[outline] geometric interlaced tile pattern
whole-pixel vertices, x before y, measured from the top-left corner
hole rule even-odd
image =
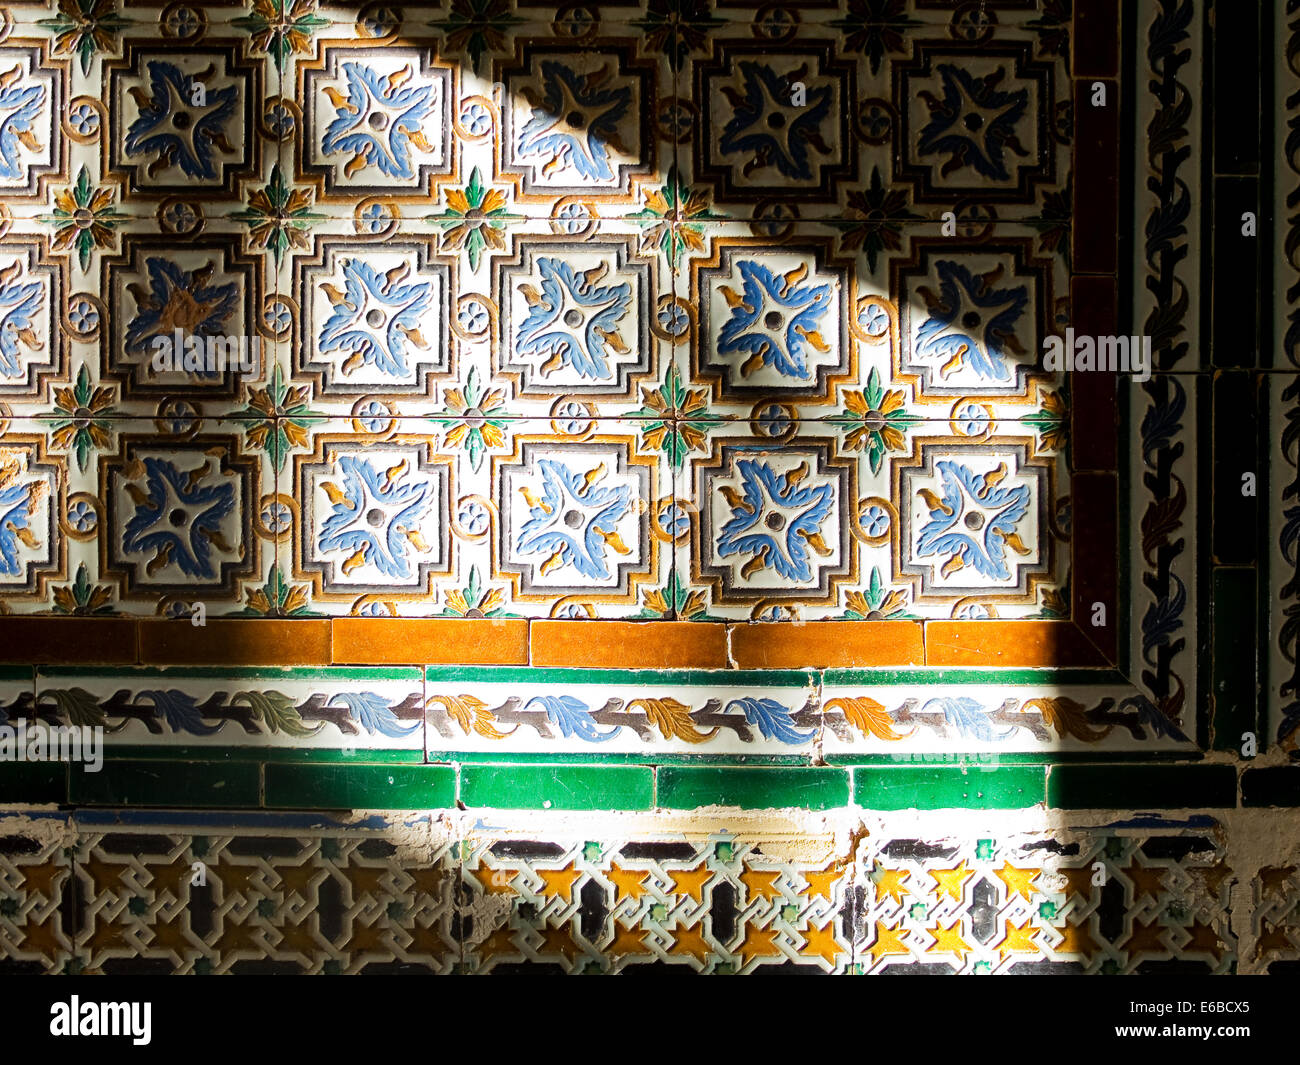
[[[1218,973],[1236,971],[1241,949],[1227,917],[1233,875],[1216,825],[1194,831],[1112,828],[1047,829],[990,822],[953,835],[930,825],[872,824],[855,833],[732,829],[686,835],[603,823],[590,836],[551,824],[522,831],[479,833],[420,818],[375,833],[326,824],[309,830],[266,823],[199,830],[172,825],[110,826],[45,819],[0,836],[0,969],[11,972],[355,973],[360,972],[729,972],[884,973],[904,967],[926,972]],[[1293,866],[1254,870],[1256,914],[1246,957],[1252,969],[1297,957],[1296,930],[1278,907],[1294,888]]]

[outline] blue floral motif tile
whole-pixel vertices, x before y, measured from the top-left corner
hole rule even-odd
[[[197,417],[166,419],[64,417],[48,443],[62,445],[56,454],[45,452],[47,437],[30,431],[38,425],[13,421],[4,435],[8,494],[23,496],[25,517],[13,529],[6,598],[12,612],[86,616],[169,616],[190,619],[198,605],[210,616],[245,614],[254,591],[273,579],[276,558],[275,535],[266,510],[277,495],[276,445],[272,424]]]
[[[439,419],[382,418],[310,421],[304,443],[292,446],[288,468],[292,498],[292,584],[303,589],[316,613],[376,616],[463,616],[472,608],[488,616],[602,618],[638,615],[644,590],[665,586],[672,569],[671,535],[659,526],[672,479],[664,456],[642,446],[642,422],[595,419],[493,419],[467,414]]]
[[[678,350],[691,386],[707,387],[710,412],[736,419],[756,417],[775,404],[806,418],[836,418],[874,378],[877,387],[902,399],[911,416],[954,423],[1031,419],[1040,408],[1064,414],[1064,376],[1045,366],[1046,338],[1063,336],[1071,321],[1068,265],[1061,252],[1062,233],[1040,224],[958,222],[952,226],[914,221],[872,225],[828,220],[820,223],[697,222],[682,228],[691,235],[676,270],[676,297],[687,322]]]
[[[319,209],[338,218],[376,210],[392,217],[416,213],[446,187],[465,189],[477,179],[493,189],[491,210],[522,218],[622,217],[651,207],[646,192],[673,163],[675,148],[660,101],[671,95],[673,73],[664,58],[641,48],[639,35],[625,22],[589,24],[507,14],[468,4],[441,15],[380,24],[327,22],[288,50],[282,65],[287,124],[293,127],[281,161],[289,183],[312,189]],[[458,209],[473,212],[481,205],[467,202]]]
[[[563,223],[471,217],[466,202],[494,203],[475,173],[475,181],[446,201],[452,205],[413,221],[331,221],[313,226],[283,258],[277,274],[280,295],[274,310],[285,318],[290,384],[305,390],[307,407],[320,414],[341,415],[373,410],[392,416],[454,416],[486,404],[493,417],[644,416],[645,390],[662,386],[674,368],[674,341],[681,330],[669,266],[657,248],[652,224],[576,220]]]
[[[1069,209],[1071,81],[1068,66],[1068,16],[1046,11],[1033,20],[973,8],[960,14],[904,11],[904,5],[849,4],[801,11],[770,9],[759,20],[726,8],[696,22],[689,73],[679,77],[678,96],[688,98],[689,151],[679,154],[679,170],[697,193],[699,205],[725,218],[938,219],[942,212],[973,206],[992,218],[1042,218]]]
[[[0,169],[8,180],[4,193],[7,212],[16,218],[33,218],[60,234],[55,243],[62,248],[102,247],[115,218],[156,218],[159,224],[186,229],[239,212],[251,187],[266,182],[279,160],[280,146],[273,103],[280,93],[280,72],[257,38],[230,22],[210,21],[193,9],[177,6],[161,17],[157,12],[70,0],[51,13],[17,12],[18,20],[0,46],[0,79],[11,85],[15,138]]]
[[[776,408],[747,422],[726,422],[709,429],[697,453],[692,452],[677,483],[691,531],[678,550],[678,579],[689,592],[687,616],[698,621],[719,617],[759,620],[1062,617],[1069,615],[1068,482],[1061,453],[1032,434],[1015,434],[994,422],[980,421],[971,435],[956,434],[951,424],[877,413],[846,410],[842,418],[803,421]],[[886,407],[876,386],[864,390],[858,407]]]

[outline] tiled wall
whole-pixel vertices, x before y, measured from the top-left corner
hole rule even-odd
[[[862,973],[929,963],[975,973],[1040,963],[1089,971],[1226,970],[1288,964],[1294,846],[1279,836],[1277,860],[1252,852],[1271,807],[1300,805],[1295,605],[1300,263],[1288,205],[1297,188],[1295,14],[1279,0],[1252,11],[1206,0],[813,1],[789,7],[655,0],[564,8],[513,0],[389,7],[267,1],[157,5],[51,1],[11,6],[0,28],[0,548],[0,725],[102,727],[108,759],[100,772],[48,761],[0,761],[0,798],[24,816],[1,841],[0,958],[35,969],[445,968],[603,970],[641,963],[734,972],[774,963]],[[1148,334],[1152,377],[1044,369],[1046,336]],[[249,372],[155,367],[154,343],[175,333],[255,339],[260,356]],[[781,830],[702,809],[786,810]],[[196,896],[182,873],[208,862],[215,886]],[[959,826],[909,810],[985,811]],[[1231,930],[1247,906],[1257,942]],[[388,811],[354,821],[321,811]]]
[[[1237,850],[1229,837],[1263,827],[1206,816],[1105,822],[1089,814],[1055,822],[1038,814],[867,815],[861,822],[835,816],[732,815],[676,822],[622,815],[519,815],[507,826],[451,814],[340,821],[321,816],[114,815],[84,812],[0,823],[0,972],[137,973],[513,973],[992,973],[1189,974],[1295,971],[1295,862],[1294,830],[1273,860]]]

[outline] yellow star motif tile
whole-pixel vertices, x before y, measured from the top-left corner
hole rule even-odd
[[[51,859],[44,865],[31,864],[22,866],[24,887],[28,894],[39,893],[49,900],[53,900],[58,892],[63,875],[71,871],[70,865],[62,865]],[[160,883],[158,867],[148,866],[156,884]],[[190,876],[190,866],[184,865],[180,867],[183,876]],[[172,867],[163,867],[169,874]],[[179,897],[174,889],[172,897]],[[170,886],[172,880],[168,879],[165,883]]]
[[[571,902],[574,884],[584,875],[582,871],[575,868],[575,863],[571,861],[567,866],[561,869],[540,869],[535,870],[543,882],[540,892],[544,897],[557,897]]]
[[[616,888],[616,902],[625,898],[639,899],[648,890],[645,884],[650,875],[649,871],[643,870],[625,870],[614,864],[606,875]]]
[[[1004,863],[1003,868],[993,871],[1006,887],[1008,896],[1019,894],[1029,901],[1038,889],[1033,886],[1033,882],[1041,873],[1041,869],[1017,868],[1008,863]]]
[[[945,894],[958,902],[962,901],[965,882],[972,876],[974,871],[967,866],[967,862],[964,858],[958,866],[945,869],[929,869],[929,874],[935,881],[940,895]]]
[[[959,917],[946,928],[936,922],[935,926],[927,930],[935,939],[935,943],[928,948],[926,953],[937,954],[937,953],[952,954],[964,961],[967,954],[972,953],[973,949],[963,938],[961,934],[961,922]]]
[[[907,930],[903,928],[901,921],[891,928],[882,921],[875,921],[875,928],[876,936],[873,942],[867,949],[874,960],[891,955],[902,955],[911,954],[906,942]]]
[[[364,896],[379,896],[384,890],[383,882],[388,873],[388,869],[381,866],[371,866],[349,865],[342,870],[352,886],[353,898],[358,899]]]
[[[751,868],[741,874],[739,878],[748,890],[750,898],[760,898],[766,900],[781,898],[782,893],[775,883],[781,874],[779,870],[762,870]]]
[[[277,871],[286,893],[295,894],[305,900],[312,897],[312,884],[327,875],[319,866],[305,861],[302,865],[277,867]],[[180,877],[188,878],[190,871],[188,864],[166,868],[165,873],[169,879],[174,877],[178,868]],[[155,885],[159,883],[159,873],[155,873]]]
[[[874,881],[877,899],[892,898],[901,904],[903,894],[911,894],[910,890],[904,886],[904,881],[910,876],[910,871],[904,868],[889,868],[878,866],[872,877]]]
[[[668,952],[673,955],[684,955],[692,957],[701,962],[705,962],[714,954],[714,950],[704,939],[701,929],[701,924],[698,922],[693,925],[680,927],[673,931],[674,940]]]
[[[210,868],[210,873],[222,884],[224,897],[237,893],[248,893],[253,878],[262,870],[258,864],[246,864],[230,863],[223,860]]]
[[[1040,929],[1032,925],[1028,919],[1021,925],[1017,926],[1011,919],[1007,918],[1004,923],[1005,933],[1003,938],[998,947],[1001,957],[1005,958],[1014,953],[1039,953],[1039,947],[1035,941]]]
[[[1188,940],[1181,949],[1181,953],[1200,952],[1211,954],[1216,962],[1220,960],[1225,952],[1225,947],[1218,933],[1210,926],[1196,919],[1187,930],[1189,936]]]
[[[1080,866],[1068,866],[1059,868],[1057,872],[1066,879],[1061,892],[1067,896],[1074,894],[1085,899],[1089,898],[1093,890],[1094,871],[1091,864]]]
[[[520,953],[514,939],[516,932],[507,924],[496,929],[479,944],[477,948],[478,953],[485,958]]]
[[[1122,871],[1133,882],[1133,898],[1135,903],[1146,896],[1156,900],[1162,888],[1162,882],[1166,869],[1160,866],[1142,866],[1135,857],[1132,863]]]
[[[566,924],[558,927],[549,927],[541,930],[543,942],[539,949],[539,953],[554,954],[562,955],[570,964],[579,955],[583,953],[582,948],[574,941],[571,930]]]
[[[617,957],[632,954],[648,954],[653,953],[650,947],[646,945],[644,941],[648,931],[635,926],[627,927],[615,921],[616,934],[611,942],[604,952],[612,957]]]
[[[703,888],[715,874],[702,863],[693,870],[676,870],[672,872],[672,894],[687,895],[698,903],[703,901]]]
[[[829,901],[832,899],[833,886],[845,873],[844,867],[839,865],[832,865],[821,871],[804,873],[809,886],[808,897],[819,896]]]
[[[747,926],[745,936],[737,950],[743,962],[747,963],[757,957],[771,957],[780,956],[781,952],[776,940],[779,933],[777,929],[773,928],[762,929],[751,924]]]
[[[504,894],[512,891],[512,881],[518,873],[514,870],[503,868],[494,868],[484,864],[470,870],[472,874],[479,882],[486,894]]]
[[[1255,958],[1262,958],[1271,953],[1295,951],[1296,947],[1288,934],[1288,930],[1283,924],[1271,925],[1266,919],[1262,924],[1261,931],[1256,943]]]
[[[1062,941],[1052,949],[1058,954],[1077,954],[1089,960],[1099,949],[1098,945],[1093,939],[1087,921],[1076,924],[1067,923],[1057,930],[1061,933]]]
[[[1131,955],[1142,953],[1164,953],[1167,949],[1162,939],[1164,930],[1157,917],[1145,923],[1135,918],[1133,921],[1132,932],[1121,948]]]
[[[809,957],[821,957],[833,966],[840,956],[847,953],[836,938],[833,931],[834,921],[832,920],[819,928],[810,922],[808,929],[804,934],[806,943],[800,948],[799,954]]]
[[[40,954],[52,962],[63,949],[59,941],[60,918],[56,910],[40,922],[29,916],[23,929],[19,945],[20,951]]]

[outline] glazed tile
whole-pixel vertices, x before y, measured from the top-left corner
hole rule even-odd
[[[579,425],[528,418],[504,422],[487,432],[472,419],[388,419],[378,432],[358,432],[351,420],[310,421],[291,458],[293,529],[291,535],[292,583],[308,596],[312,609],[334,615],[392,616],[609,618],[636,615],[649,591],[666,585],[672,568],[670,540],[660,527],[671,476],[663,457],[642,446],[643,422],[589,419]],[[400,523],[380,534],[369,531],[377,520]],[[366,499],[373,505],[347,518]]]
[[[810,673],[787,672],[574,670],[570,669],[472,669],[456,667],[426,670],[427,734],[430,760],[445,760],[464,753],[504,761],[517,754],[585,754],[797,756],[807,759],[818,747],[820,735],[815,676]]]
[[[0,970],[88,972],[1295,972],[1295,839],[1281,810],[1295,805],[1295,608],[1296,188],[1295,13],[1269,4],[1263,72],[1230,65],[1258,24],[1195,1],[815,0],[800,6],[637,0],[558,8],[533,0],[437,0],[399,8],[272,0],[117,5],[43,0],[0,18],[0,255],[0,724],[100,724],[110,757],[103,770],[0,759],[0,801],[26,804],[0,828]],[[262,358],[250,373],[152,370],[148,347],[176,325],[203,336],[257,337]],[[1118,335],[1151,336],[1154,375],[1047,371],[1049,338]],[[107,809],[58,816],[38,803]]]
[[[1064,345],[1073,335],[1068,264],[1062,252],[1062,230],[1047,223],[960,224],[948,235],[946,224],[914,220],[896,223],[793,222],[771,227],[753,223],[704,221],[690,224],[692,238],[675,274],[677,302],[687,311],[687,334],[678,345],[687,388],[701,388],[710,413],[736,419],[760,418],[767,410],[790,409],[803,418],[834,418],[866,390],[898,394],[909,416],[962,424],[1025,419],[1040,408],[1061,408],[1066,375],[1047,363],[1049,336]]]
[[[230,219],[196,224],[182,231],[153,217],[119,218],[101,232],[102,244],[73,245],[66,253],[52,252],[48,236],[15,219],[0,244],[0,267],[6,300],[14,300],[13,339],[5,343],[0,394],[9,414],[56,423],[80,411],[97,419],[221,416],[241,410],[253,392],[269,387],[278,358],[275,345],[275,271],[261,250],[251,244]]]
[[[1207,149],[1201,138],[1208,125],[1205,118],[1206,98],[1192,87],[1199,86],[1205,43],[1197,29],[1202,9],[1189,2],[1175,4],[1147,2],[1136,5],[1137,32],[1142,40],[1159,40],[1159,48],[1148,49],[1138,60],[1137,83],[1143,87],[1134,100],[1136,128],[1139,132],[1133,193],[1133,219],[1167,219],[1171,224],[1149,225],[1131,238],[1133,282],[1132,322],[1152,337],[1157,369],[1166,370],[1197,370],[1209,367],[1209,337],[1202,335],[1201,314],[1184,312],[1186,307],[1199,308],[1210,297],[1201,288],[1202,269],[1211,241],[1193,207],[1207,194],[1201,183]],[[1164,62],[1165,49],[1175,50],[1177,62]]]
[[[60,969],[72,955],[71,931],[62,919],[62,899],[73,873],[73,862],[67,847],[76,838],[68,815],[47,813],[39,813],[28,826],[39,825],[44,831],[40,840],[33,839],[11,819],[0,820],[0,891],[4,900],[0,907],[0,971],[13,975],[28,975]]]
[[[675,307],[670,266],[657,248],[661,226],[649,221],[468,220],[446,209],[384,227],[333,221],[316,225],[284,257],[278,269],[281,313],[287,318],[289,382],[307,413],[373,419],[394,416],[516,418],[662,418],[654,395],[673,375]]]
[[[1297,572],[1300,562],[1297,541],[1297,491],[1300,484],[1300,458],[1296,445],[1296,427],[1300,418],[1300,376],[1276,373],[1267,377],[1270,484],[1265,566],[1260,571],[1264,602],[1267,626],[1260,642],[1267,648],[1264,657],[1267,742],[1288,752],[1289,757],[1295,757],[1300,716],[1300,670],[1297,666],[1295,616],[1300,588]]]
[[[1046,23],[991,22],[983,31],[952,30],[940,22],[912,18],[892,6],[873,23],[861,4],[846,12],[769,10],[768,19],[723,17],[694,27],[708,42],[678,81],[678,96],[692,100],[690,152],[679,154],[679,171],[712,211],[725,218],[873,218],[920,208],[923,215],[970,208],[989,218],[1038,218],[1069,210],[1071,81],[1061,39]]]
[[[337,218],[415,210],[444,195],[465,211],[463,190],[473,185],[475,172],[503,198],[492,209],[521,217],[565,219],[632,215],[650,206],[642,191],[673,164],[675,144],[665,133],[662,100],[670,95],[673,74],[666,60],[639,47],[639,33],[628,23],[581,24],[493,11],[472,12],[466,8],[375,36],[355,22],[329,22],[285,60],[283,83],[295,131],[281,160],[287,180],[313,188],[317,209]],[[362,129],[360,107],[370,108]],[[296,101],[313,101],[305,110]]]
[[[1156,374],[1146,383],[1124,394],[1121,411],[1135,442],[1120,454],[1120,478],[1131,487],[1131,496],[1120,500],[1119,519],[1147,532],[1142,537],[1130,534],[1119,552],[1120,568],[1131,576],[1117,586],[1130,600],[1123,610],[1132,620],[1127,632],[1127,648],[1121,638],[1121,663],[1126,651],[1130,677],[1171,718],[1189,729],[1197,707],[1189,705],[1190,693],[1201,690],[1203,657],[1195,651],[1208,593],[1197,573],[1210,545],[1200,542],[1208,499],[1188,487],[1195,484],[1208,434],[1208,380],[1204,375]]]
[[[387,972],[450,972],[461,954],[452,932],[456,861],[448,835],[427,818],[415,829],[430,847],[420,863],[399,859],[397,846],[382,835],[326,822],[310,829],[267,819],[215,837],[205,828],[171,822],[161,835],[157,820],[134,826],[84,824],[75,851],[77,896],[84,908],[68,933],[75,937],[75,952],[67,971],[112,974],[170,972],[255,974]]]
[[[34,219],[59,232],[64,247],[84,242],[118,218],[155,218],[182,230],[239,213],[252,186],[268,182],[281,153],[274,101],[280,94],[280,72],[245,29],[230,22],[210,21],[194,9],[176,5],[160,18],[158,12],[70,2],[40,18],[21,12],[0,46],[0,78],[8,71],[28,80],[19,121],[25,124],[5,168],[11,185],[4,190],[6,209],[16,219]],[[96,227],[84,215],[93,212]]]
[[[728,423],[710,428],[698,455],[692,451],[677,481],[690,531],[677,548],[678,582],[693,609],[682,611],[692,621],[723,618],[749,621],[1049,617],[1069,616],[1069,480],[1059,452],[1039,450],[1037,437],[980,433],[975,439],[953,434],[948,423],[915,422],[875,433],[858,425],[789,420],[787,429],[772,435],[762,423]]]
[[[461,884],[464,899],[481,915],[465,932],[466,969],[473,972],[576,973],[658,971],[815,973],[845,971],[852,957],[846,935],[849,878],[831,837],[809,838],[802,857],[787,857],[781,834],[723,832],[657,835],[651,826],[588,838],[549,831],[531,836],[521,826],[510,833],[474,833],[465,840]]]
[[[989,825],[987,838],[945,833],[931,821],[922,820],[911,838],[879,837],[861,843],[854,869],[866,896],[855,941],[855,961],[861,972],[1002,973],[1151,973],[1161,971],[1208,974],[1234,971],[1237,940],[1229,923],[1226,852],[1206,835],[1134,829],[1053,830],[1049,843],[1037,835]]]
[[[702,25],[739,22],[751,26],[754,37],[779,41],[799,27],[829,25],[857,50],[867,54],[903,51],[903,45],[912,31],[944,26],[954,39],[979,40],[1001,25],[1027,25],[1039,27],[1044,50],[1055,53],[1068,50],[1071,9],[1055,0],[1039,3],[1028,0],[989,0],[977,5],[954,0],[887,0],[883,3],[868,0],[819,0],[797,5],[768,5],[756,20],[753,7],[740,0],[713,0],[709,3],[682,6],[679,17],[688,24]]]
[[[6,484],[29,502],[21,523],[10,522],[12,559],[6,566],[6,600],[11,612],[90,616],[118,614],[190,618],[243,612],[252,590],[274,579],[275,545],[267,514],[258,510],[273,502],[277,477],[266,427],[220,419],[85,419],[65,417],[53,427],[32,419],[10,419],[2,436]]]
[[[35,710],[47,725],[92,720],[105,728],[105,753],[113,757],[122,749],[186,746],[198,751],[241,749],[271,750],[423,751],[423,679],[419,669],[265,669],[195,668],[106,670],[47,667],[38,671]]]
[[[934,671],[919,684],[917,674],[906,671],[827,671],[822,685],[823,750],[827,758],[842,762],[859,758],[881,766],[959,764],[972,775],[995,771],[1003,755],[1019,751],[1063,752],[1113,750],[1192,750],[1193,738],[1168,729],[1150,702],[1121,682],[1095,679],[1086,672],[1018,671],[1002,683],[989,683],[985,676],[973,670]]]

